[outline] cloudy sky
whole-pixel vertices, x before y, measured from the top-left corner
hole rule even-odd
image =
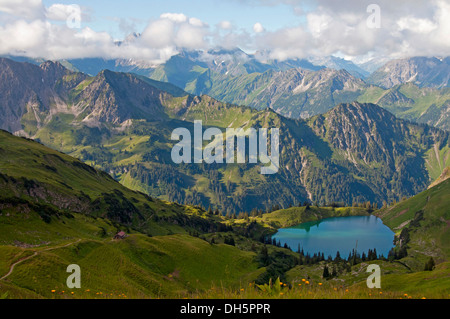
[[[145,59],[154,63],[162,63],[182,49],[207,49],[219,46],[227,48],[239,47],[248,52],[266,50],[272,58],[280,59],[335,55],[354,60],[366,57],[450,56],[450,2],[446,0],[302,0],[160,0],[156,1],[132,0],[125,1],[103,0],[90,1],[14,0],[0,0],[0,55],[10,54],[51,59],[64,59],[90,57]],[[135,32],[141,36],[137,37],[127,37]],[[117,45],[117,41],[123,41],[121,45]]]

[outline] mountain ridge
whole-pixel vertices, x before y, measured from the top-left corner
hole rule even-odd
[[[268,106],[282,115],[293,118],[306,118],[323,113],[340,103],[350,103],[354,101],[375,103],[386,108],[399,117],[421,123],[425,123],[443,129],[450,130],[450,94],[446,85],[446,69],[438,66],[447,64],[448,59],[416,57],[389,61],[385,63],[369,78],[359,75],[365,72],[354,69],[350,62],[336,57],[308,59],[312,61],[323,61],[326,66],[316,66],[305,59],[299,59],[280,61],[270,59],[267,52],[259,51],[254,54],[248,54],[238,48],[230,49],[217,48],[206,51],[182,51],[171,58],[165,63],[155,66],[142,61],[124,60],[85,59],[60,62],[73,71],[82,70],[94,77],[104,69],[120,72],[133,73],[139,75],[141,79],[148,78],[169,83],[180,88],[159,85],[159,87],[181,96],[182,90],[194,95],[206,94],[225,102],[250,106],[260,110]],[[386,77],[388,73],[381,71],[385,68],[396,70],[395,80],[386,86],[376,79]],[[319,83],[310,87],[303,85],[302,81]],[[411,80],[411,73],[420,76],[419,80]],[[43,61],[29,59],[26,61],[38,64]],[[417,90],[410,89],[410,85],[417,85]],[[15,58],[21,61],[25,59]]]

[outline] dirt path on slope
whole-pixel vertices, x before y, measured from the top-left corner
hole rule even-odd
[[[0,278],[0,281],[6,278],[11,275],[13,271],[15,266],[38,255],[40,251],[36,251],[35,250],[34,254],[21,259],[11,265],[10,268],[9,272],[7,274]],[[47,251],[62,248],[66,247],[79,242],[82,240],[80,239],[76,240],[78,241],[73,242],[63,245],[54,247],[50,247],[42,250],[41,251]]]

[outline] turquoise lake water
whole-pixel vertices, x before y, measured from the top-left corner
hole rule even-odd
[[[272,238],[279,240],[282,246],[286,243],[293,251],[297,251],[299,243],[304,252],[305,256],[308,252],[312,257],[314,253],[324,253],[325,259],[329,256],[335,257],[338,250],[341,257],[346,259],[353,249],[357,248],[357,251],[361,256],[364,251],[366,255],[369,249],[376,249],[378,255],[383,255],[387,257],[388,253],[393,246],[394,234],[377,216],[355,216],[328,218],[320,221],[303,223],[292,227],[280,229]]]

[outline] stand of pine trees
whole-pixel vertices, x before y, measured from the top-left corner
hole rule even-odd
[[[326,259],[323,252],[317,252],[312,255],[309,253],[305,253],[303,249],[299,245],[297,249],[298,259],[297,257],[296,265],[314,265],[326,261],[323,272],[323,278],[330,279],[338,276],[338,274],[344,271],[350,271],[352,266],[366,261],[381,260],[388,260],[382,255],[378,255],[376,248],[368,250],[367,255],[364,251],[361,255],[354,248],[347,259],[341,257],[341,255],[338,250],[335,257],[329,256]],[[260,241],[265,245],[271,245],[288,249],[292,251],[292,249],[285,243],[283,246],[280,241],[266,236],[261,236]],[[265,256],[259,256],[260,260],[266,260],[267,256],[267,247]]]

